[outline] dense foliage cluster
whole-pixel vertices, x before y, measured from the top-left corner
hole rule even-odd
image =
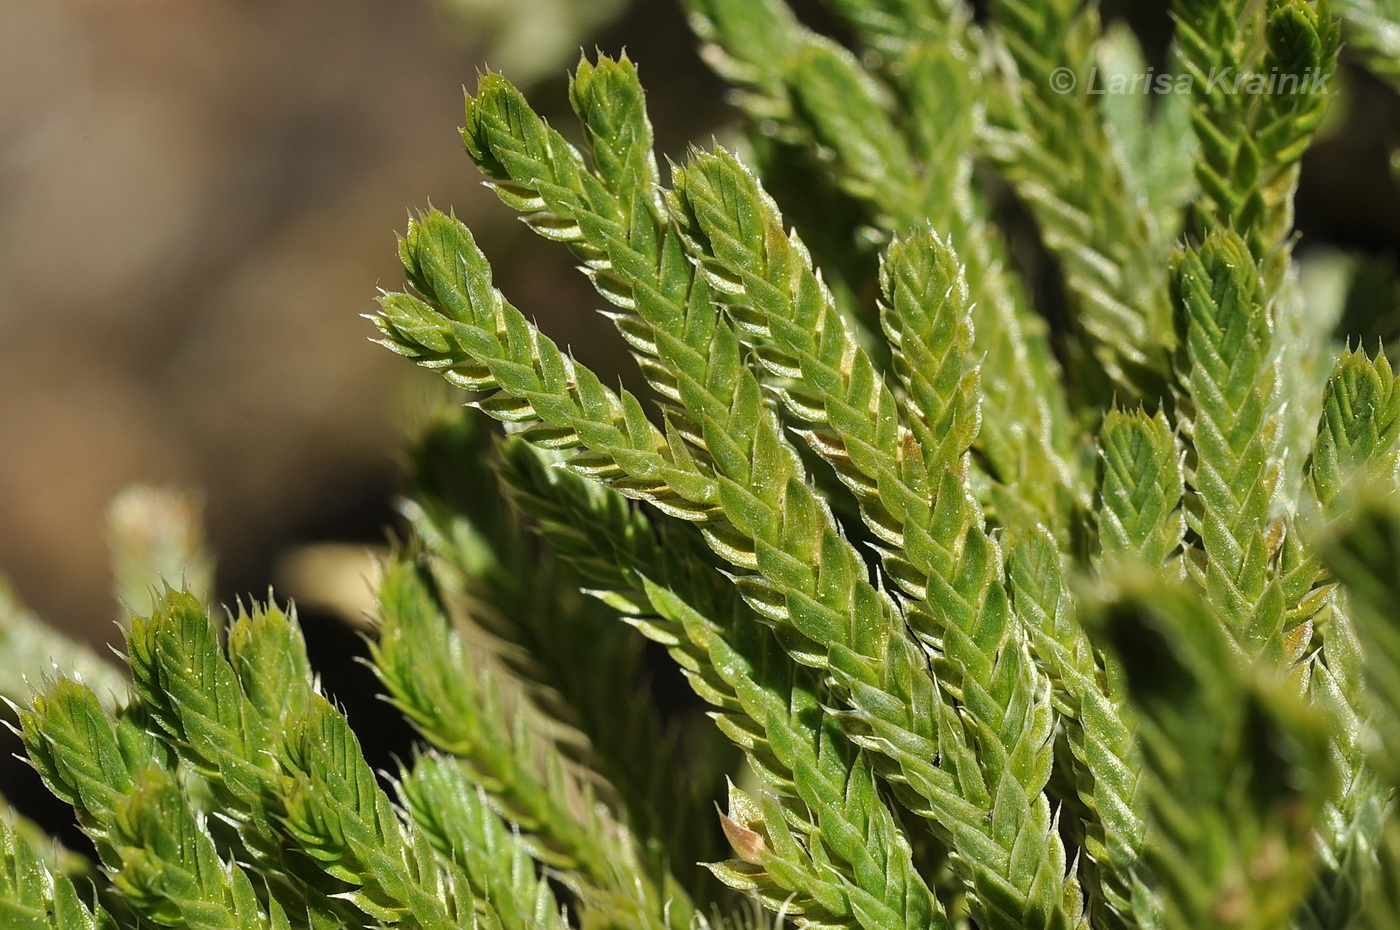
[[[1291,209],[1301,158],[1325,115],[1343,36],[1376,74],[1400,87],[1400,6],[1393,0],[1177,0],[1164,94],[1089,92],[1151,84],[1137,40],[1077,0],[990,0],[982,22],[962,0],[828,0],[856,47],[811,32],[778,0],[687,0],[698,36],[750,122],[740,155],[716,146],[660,168],[636,68],[624,57],[581,61],[569,87],[581,145],[546,123],[502,74],[485,73],[466,103],[465,149],[505,204],[579,260],[639,367],[636,391],[608,385],[495,290],[488,261],[464,224],[434,209],[417,216],[399,243],[409,291],[385,294],[374,320],[387,347],[446,377],[475,407],[435,416],[413,448],[408,541],[382,567],[370,651],[383,690],[421,734],[424,749],[381,782],[342,713],[317,687],[294,617],[273,605],[248,607],[221,630],[195,595],[170,588],[126,629],[132,688],[52,679],[18,711],[28,757],[94,841],[102,887],[92,895],[74,856],[41,858],[21,828],[0,827],[0,916],[19,928],[637,928],[740,927],[1178,930],[1400,927],[1400,612],[1400,385],[1381,347],[1338,344],[1337,312],[1300,286]],[[677,664],[714,723],[661,712],[644,687],[643,637]],[[1061,291],[1036,306],[1015,254],[1027,228],[1058,270]]]

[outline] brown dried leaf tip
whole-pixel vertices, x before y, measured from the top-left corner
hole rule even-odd
[[[761,830],[763,825],[761,812],[756,804],[730,782],[729,787],[729,815],[719,811],[720,822],[727,840],[738,857],[745,862],[755,865],[762,865],[762,855],[768,851],[766,840]]]

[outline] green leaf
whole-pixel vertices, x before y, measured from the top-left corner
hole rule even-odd
[[[1028,3],[1024,0],[998,0],[990,4],[996,39],[1003,44],[1014,67],[990,102],[985,145],[1037,220],[1046,246],[1059,262],[1068,289],[1075,327],[1087,340],[1095,364],[1125,399],[1149,399],[1157,393],[1166,375],[1172,336],[1169,304],[1163,299],[1162,274],[1170,243],[1156,227],[1146,205],[1126,179],[1130,171],[1110,139],[1101,113],[1087,93],[1100,34],[1097,7],[1071,2]]]
[[[1236,637],[1251,651],[1281,648],[1284,622],[1284,595],[1271,570],[1271,523],[1281,483],[1279,373],[1273,354],[1274,327],[1261,276],[1244,240],[1231,233],[1219,233],[1178,257],[1173,272],[1173,293],[1179,309],[1184,347],[1178,373],[1191,406],[1188,433],[1195,468],[1188,469],[1187,482],[1199,501],[1200,512],[1189,514],[1190,529],[1200,539],[1200,558],[1190,561],[1190,568]]]
[[[136,689],[151,719],[150,731],[165,742],[211,791],[224,821],[233,827],[243,855],[253,864],[287,913],[320,928],[353,919],[354,910],[331,896],[345,889],[343,883],[327,880],[289,850],[283,828],[282,772],[276,762],[286,728],[309,709],[315,689],[302,635],[293,617],[272,605],[241,609],[227,629],[227,649],[219,643],[219,633],[205,608],[191,593],[168,588],[150,616],[133,618],[127,631],[127,653]]]
[[[103,865],[126,904],[144,919],[167,926],[214,930],[289,930],[288,917],[277,902],[263,906],[242,868],[221,857],[186,788],[176,780],[173,758],[149,732],[155,725],[138,704],[114,714],[104,709],[89,687],[61,679],[34,699],[31,709],[21,712],[21,733],[29,757],[52,792],[76,808],[80,825],[96,845]]]
[[[461,868],[436,857],[422,833],[402,823],[363,757],[358,740],[341,714],[319,695],[313,696],[306,713],[292,724],[285,736],[278,759],[288,779],[282,792],[283,828],[327,873],[355,887],[344,895],[370,917],[390,923],[405,919],[426,930],[472,927],[476,908]]]
[[[396,787],[404,805],[417,826],[427,834],[441,854],[461,865],[479,902],[489,902],[503,930],[562,930],[568,925],[547,882],[537,875],[528,842],[496,814],[485,791],[472,780],[469,770],[456,761],[433,755],[420,756],[410,770],[403,772]]]
[[[1400,386],[1384,353],[1378,352],[1373,360],[1363,352],[1348,350],[1338,358],[1324,391],[1323,410],[1309,469],[1313,492],[1320,504],[1329,505],[1336,501],[1349,481],[1365,481],[1373,470],[1396,469],[1395,448],[1400,428]]]
[[[1365,663],[1365,689],[1369,710],[1367,723],[1373,731],[1375,758],[1392,785],[1400,783],[1400,626],[1396,622],[1397,587],[1400,583],[1400,511],[1388,486],[1356,494],[1346,511],[1346,518],[1322,548],[1324,558],[1348,591]]]
[[[665,926],[663,892],[642,869],[642,857],[631,835],[596,800],[593,789],[575,773],[566,769],[563,755],[534,709],[508,690],[508,680],[481,659],[453,626],[438,598],[430,575],[410,558],[398,557],[384,568],[378,590],[379,616],[371,652],[372,665],[392,700],[433,746],[462,760],[502,813],[530,838],[539,860],[628,904],[624,925],[644,928]],[[683,897],[676,910],[689,909]]]
[[[131,721],[131,714],[123,714],[119,722],[111,717],[90,687],[68,679],[59,679],[33,698],[31,706],[19,713],[21,734],[30,761],[50,791],[61,800],[76,807],[80,824],[93,840],[104,863],[114,863],[112,824],[119,801],[131,793],[136,775],[149,767],[159,767],[168,759],[163,747]]]
[[[880,30],[896,14],[849,1],[840,7],[858,26],[875,30],[871,40],[892,57],[888,73],[875,75],[838,46],[803,28],[770,24],[763,43],[749,43],[719,27],[706,34],[724,50],[718,60],[749,62],[752,69],[736,69],[734,80],[758,82],[753,93],[739,98],[755,125],[753,145],[758,153],[783,152],[783,158],[760,157],[764,187],[775,196],[820,263],[838,309],[848,318],[856,340],[882,365],[885,346],[869,336],[860,314],[847,311],[846,288],[867,286],[850,278],[849,262],[868,247],[869,234],[856,229],[840,240],[834,208],[814,200],[813,185],[829,178],[847,191],[882,234],[914,235],[927,224],[958,245],[966,261],[989,420],[981,444],[1006,491],[995,496],[996,506],[1009,522],[1035,522],[1025,512],[1038,506],[1058,528],[1083,495],[1072,467],[1066,401],[1043,321],[1027,309],[1024,295],[1009,278],[999,236],[972,184],[972,156],[981,112],[974,99],[982,81],[963,42],[968,11],[956,3],[928,9],[915,2],[900,11],[912,20],[894,34]],[[820,155],[808,171],[822,180],[792,180],[794,153],[804,146]],[[729,10],[722,4],[697,4],[697,9]],[[768,140],[768,131],[785,141]]]
[[[416,444],[413,500],[405,507],[418,536],[427,542],[431,557],[424,561],[456,618],[500,661],[494,674],[513,678],[558,751],[599,775],[598,792],[636,836],[650,875],[659,888],[678,879],[693,893],[702,893],[701,869],[688,866],[714,853],[714,844],[697,835],[697,816],[678,818],[670,808],[675,793],[690,777],[677,763],[678,746],[665,733],[656,708],[644,690],[640,667],[642,638],[621,621],[616,610],[578,592],[580,579],[557,561],[528,544],[524,527],[499,494],[488,433],[477,416],[456,411],[450,418],[439,417]],[[676,887],[667,892],[677,921],[688,920],[685,890]],[[598,680],[598,668],[611,670],[605,681]]]
[[[1185,526],[1182,508],[1184,489],[1182,461],[1184,455],[1169,424],[1161,411],[1151,418],[1141,411],[1131,412],[1111,411],[1105,419],[1099,434],[1099,451],[1103,464],[1103,477],[1100,485],[1098,523],[1101,558],[1104,563],[1138,562],[1146,566],[1164,566],[1173,561],[1181,548]]]
[[[0,817],[0,923],[13,930],[116,930],[116,923],[104,909],[91,906],[80,897],[71,879],[61,874],[54,873],[28,842],[4,817]]]
[[[1192,124],[1201,148],[1195,171],[1203,196],[1197,203],[1198,222],[1203,229],[1213,224],[1236,231],[1245,240],[1264,277],[1266,295],[1276,296],[1284,284],[1293,222],[1292,199],[1298,176],[1298,161],[1325,113],[1341,35],[1326,0],[1281,0],[1264,5],[1241,2],[1209,3],[1202,0],[1176,0],[1177,41],[1193,94]]]
[[[1052,694],[1070,757],[1068,763],[1075,793],[1082,806],[1085,821],[1083,847],[1088,856],[1087,880],[1092,924],[1118,927],[1157,926],[1161,921],[1160,904],[1144,883],[1145,868],[1141,861],[1146,841],[1145,813],[1142,802],[1142,761],[1136,745],[1136,720],[1123,691],[1121,667],[1111,659],[1105,660],[1090,642],[1068,588],[1064,559],[1044,527],[1034,532],[1010,535],[1006,542],[1006,573],[1015,613],[1026,632],[1031,652],[1052,686]]]
[[[159,925],[196,930],[284,930],[290,927],[286,914],[275,901],[265,910],[255,894],[252,881],[240,866],[222,860],[201,817],[195,812],[185,791],[166,772],[151,768],[140,775],[131,794],[123,799],[116,810],[114,836],[121,866],[113,870],[113,884],[134,911]]]
[[[543,467],[541,453],[518,441],[507,445],[507,479],[520,506],[540,520],[543,532],[574,562],[594,566],[594,579],[612,589],[598,594],[634,605],[633,622],[670,649],[698,694],[718,707],[715,718],[721,730],[747,753],[749,762],[778,801],[763,810],[751,804],[742,833],[734,833],[736,795],[731,793],[731,820],[724,822],[732,843],[739,843],[740,859],[708,866],[725,884],[756,893],[774,910],[802,915],[798,921],[847,926],[924,921],[941,926],[942,914],[911,865],[909,845],[885,806],[870,792],[852,790],[873,777],[870,767],[831,726],[810,733],[821,690],[813,676],[784,657],[771,633],[759,625],[732,585],[717,573],[699,570],[714,560],[690,528],[664,523],[652,528],[641,515],[616,506],[617,498],[588,488],[581,478]],[[864,893],[835,877],[850,870]],[[812,860],[830,860],[833,875],[823,875]],[[596,564],[601,541],[612,564]],[[872,899],[871,882],[882,892]]]
[[[782,394],[782,402],[811,423],[806,440],[830,462],[861,503],[864,519],[880,540],[886,570],[903,589],[906,620],[928,647],[949,697],[964,703],[975,745],[982,749],[986,787],[1007,821],[991,825],[992,842],[1010,845],[1023,829],[1044,836],[1050,824],[1049,806],[1039,795],[1048,776],[1049,707],[1024,706],[1027,694],[1037,689],[1037,677],[1021,644],[1010,632],[998,552],[986,537],[966,480],[966,451],[976,430],[975,374],[963,375],[968,332],[958,300],[919,316],[940,321],[932,326],[900,320],[898,345],[905,371],[921,373],[909,392],[919,407],[903,409],[842,323],[799,241],[783,234],[781,217],[752,176],[724,152],[697,156],[676,177],[676,212],[717,292],[730,280],[742,287],[731,297],[740,331],[776,375],[799,373],[805,388]],[[1047,838],[1044,854],[983,858],[959,842],[950,823],[943,823],[945,841],[972,866],[966,879],[973,885],[1000,867],[1063,874],[1064,852],[1056,838]],[[896,281],[921,284],[914,267],[947,262],[946,247],[933,236],[918,237],[887,265]],[[1061,902],[1016,902],[1019,911],[1045,907],[1052,922],[1075,908],[1075,891],[1067,889]],[[1004,787],[1004,754],[1036,757]],[[900,300],[893,294],[894,313],[947,296],[937,290]]]
[[[1271,927],[1285,923],[1311,887],[1313,864],[1308,841],[1332,782],[1326,719],[1298,699],[1296,689],[1277,679],[1271,670],[1249,666],[1198,595],[1151,576],[1121,573],[1121,587],[1104,606],[1098,624],[1125,669],[1129,693],[1141,716],[1140,736],[1143,758],[1151,775],[1145,793],[1151,822],[1145,849],[1167,928]]]
[[[825,656],[808,646],[836,632],[867,656],[890,630],[853,621],[889,610],[875,589],[857,573],[860,558],[841,537],[798,474],[799,462],[761,405],[758,385],[751,372],[737,364],[738,342],[717,323],[708,301],[691,300],[682,309],[669,302],[646,266],[632,280],[640,316],[660,321],[664,314],[684,314],[678,327],[656,327],[660,359],[676,374],[681,397],[703,432],[703,451],[733,450],[714,455],[717,465],[727,468],[716,483],[675,439],[668,444],[645,422],[629,416],[625,433],[612,417],[624,404],[581,366],[573,365],[576,388],[543,376],[558,358],[557,351],[514,311],[494,296],[483,303],[472,295],[490,295],[488,269],[464,230],[443,235],[457,226],[438,213],[425,216],[429,236],[411,229],[405,253],[418,269],[409,276],[431,289],[436,302],[462,318],[501,320],[518,350],[508,349],[497,340],[463,332],[462,351],[452,365],[482,364],[497,383],[517,398],[532,397],[530,409],[548,422],[571,430],[605,461],[613,461],[627,478],[615,484],[620,491],[651,499],[666,512],[704,521],[710,546],[742,568],[761,572],[741,578],[746,598],[770,620],[786,628],[789,652],[804,662],[825,664]],[[718,521],[712,505],[723,499],[741,524]],[[396,323],[385,329],[405,351],[416,352]],[[664,473],[675,498],[659,494],[655,478]],[[878,682],[880,667],[862,663],[860,675]],[[586,386],[598,402],[574,400]],[[454,240],[464,252],[435,251]],[[522,364],[501,357],[514,353]],[[422,304],[426,319],[434,311]]]

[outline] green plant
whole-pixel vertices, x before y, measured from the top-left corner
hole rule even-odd
[[[465,225],[434,209],[414,218],[399,247],[411,292],[384,294],[375,320],[384,344],[472,394],[471,406],[508,426],[494,434],[475,412],[437,414],[413,447],[408,541],[382,567],[371,656],[385,691],[427,744],[384,783],[367,767],[345,718],[316,686],[294,618],[272,605],[243,609],[222,633],[195,596],[170,588],[126,629],[133,694],[110,708],[80,682],[49,681],[18,715],[28,755],[53,792],[73,804],[111,886],[86,897],[12,831],[1,836],[0,906],[26,927],[677,927],[758,925],[779,919],[814,928],[1390,928],[1400,923],[1400,825],[1390,809],[1400,770],[1400,507],[1395,493],[1400,386],[1383,352],[1337,345],[1327,314],[1298,285],[1291,205],[1301,157],[1322,118],[1344,27],[1379,72],[1394,76],[1397,15],[1381,4],[1293,0],[1178,0],[1168,93],[1091,95],[1081,82],[1145,77],[1135,39],[1074,0],[992,0],[983,25],[957,0],[830,0],[863,54],[808,31],[779,0],[688,0],[698,32],[752,123],[744,154],[695,150],[661,177],[637,71],[625,57],[581,61],[568,89],[583,147],[549,126],[502,75],[486,72],[467,101],[465,149],[507,206],[579,259],[636,359],[645,387],[614,389],[546,336],[493,287],[489,264]],[[1052,329],[1031,304],[996,203],[1006,183],[1062,274],[1067,324]],[[709,708],[714,727],[663,719],[642,689],[642,636],[661,646]]]

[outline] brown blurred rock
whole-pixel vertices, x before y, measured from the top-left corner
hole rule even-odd
[[[428,201],[468,213],[484,200],[452,129],[461,122],[461,84],[473,74],[476,52],[443,39],[426,3],[301,2],[12,0],[0,5],[0,398],[0,565],[30,604],[59,624],[105,638],[114,633],[101,519],[110,496],[131,481],[173,482],[207,491],[213,541],[227,582],[253,577],[296,527],[387,496],[400,437],[394,416],[406,368],[368,341],[373,329],[358,315],[371,310],[376,285],[399,285],[391,231],[404,225],[405,208]]]

